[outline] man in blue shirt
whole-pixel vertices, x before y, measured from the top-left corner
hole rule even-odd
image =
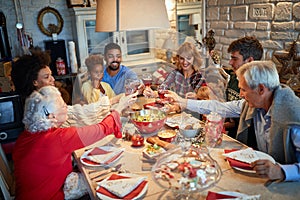
[[[243,99],[229,102],[221,102],[214,100],[201,100],[183,99],[175,93],[170,91],[165,96],[170,97],[179,103],[180,107],[199,112],[201,114],[208,114],[215,111],[224,117],[240,117],[239,125],[237,133],[237,139],[251,147],[253,147],[272,156],[278,163],[274,164],[268,160],[258,160],[252,163],[253,168],[260,177],[272,180],[289,181],[300,181],[300,100],[288,86],[280,84],[277,70],[274,64],[270,61],[253,61],[242,66],[235,72],[239,81],[240,95]]]
[[[122,54],[121,49],[119,45],[115,43],[110,43],[105,46],[104,53],[104,57],[106,64],[106,68],[104,71],[104,73],[102,81],[107,82],[111,87],[114,91],[116,95],[123,93],[125,93],[125,80],[128,79],[133,79],[138,80],[138,78],[135,72],[134,72],[129,68],[123,65],[121,65],[122,59]]]

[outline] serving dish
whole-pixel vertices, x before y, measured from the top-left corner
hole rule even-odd
[[[170,143],[174,141],[176,137],[177,133],[175,130],[169,129],[162,129],[164,130],[160,130],[157,135],[161,140],[165,141]]]
[[[178,197],[179,196],[186,198],[193,193],[198,193],[213,186],[220,180],[221,176],[221,170],[218,164],[209,154],[207,149],[197,148],[192,146],[186,151],[182,150],[181,148],[177,148],[169,150],[159,157],[157,161],[154,165],[151,172],[152,177],[156,184],[165,189],[170,190]]]
[[[130,117],[131,121],[139,131],[140,133],[145,134],[149,134],[158,132],[164,125],[167,117],[166,118],[166,113],[160,110],[147,109],[143,109],[143,110],[131,112]]]

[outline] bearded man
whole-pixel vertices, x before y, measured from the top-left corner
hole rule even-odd
[[[104,53],[104,57],[106,64],[106,68],[104,71],[104,73],[102,81],[108,83],[114,91],[116,95],[123,93],[125,93],[125,80],[128,79],[133,79],[138,80],[137,74],[134,72],[129,68],[123,65],[121,65],[122,59],[122,53],[121,49],[119,45],[115,43],[110,43],[105,46]]]

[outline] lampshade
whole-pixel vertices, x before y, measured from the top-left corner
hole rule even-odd
[[[200,13],[195,13],[190,15],[189,16],[189,24],[192,25],[201,24],[201,18]]]
[[[165,5],[164,0],[97,0],[96,21],[96,32],[109,32],[127,30],[134,30],[157,29],[166,29],[170,28],[170,25]]]

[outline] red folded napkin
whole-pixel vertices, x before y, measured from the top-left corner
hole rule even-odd
[[[235,198],[237,197],[229,195],[221,194],[209,191],[207,196],[206,199],[206,200],[210,200],[225,199],[230,199]]]
[[[121,199],[128,200],[130,200],[134,198],[140,194],[140,193],[146,185],[147,183],[147,181],[144,181],[136,187],[133,191]],[[104,188],[103,187],[99,187],[97,191],[95,191],[111,198],[119,199],[119,197],[113,194]],[[123,176],[115,174],[113,174],[107,179],[110,180],[127,179],[131,177],[129,177]]]
[[[118,154],[117,154],[108,160],[104,163],[103,164],[107,165],[109,164],[119,157],[124,152],[122,151]],[[86,158],[82,158],[82,161],[86,163],[86,164],[95,165],[99,165],[99,163],[92,161]],[[91,154],[94,155],[101,155],[99,154]],[[89,156],[91,155],[89,154],[88,154]]]
[[[117,154],[105,162],[103,163],[106,165],[110,164],[112,162],[120,156],[121,156],[121,153],[122,155],[124,151],[121,151],[121,152]]]
[[[96,148],[98,147],[94,148],[91,152],[89,152],[88,156],[97,155],[101,155],[110,153],[113,151],[107,151],[101,148]]]
[[[99,163],[95,162],[92,161],[86,158],[82,158],[82,161],[87,164],[94,165],[99,165]]]
[[[228,158],[226,158],[229,163],[231,167],[236,167],[248,170],[253,170],[253,169],[249,163],[242,162],[231,158],[226,157]],[[225,149],[224,152],[226,153],[228,153],[239,150],[237,149]]]

